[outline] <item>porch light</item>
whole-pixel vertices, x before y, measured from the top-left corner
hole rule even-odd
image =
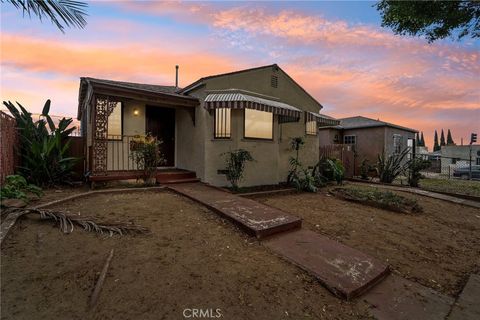
[[[138,116],[139,115],[139,111],[136,107],[133,112],[134,116]]]

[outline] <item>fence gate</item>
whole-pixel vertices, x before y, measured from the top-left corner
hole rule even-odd
[[[2,111],[0,111],[0,177],[0,184],[4,182],[6,176],[14,174],[15,168],[18,164],[18,160],[14,149],[18,142],[18,137],[16,129],[16,122],[14,118],[7,114]]]
[[[341,144],[333,144],[331,145],[320,146],[319,151],[319,155],[320,159],[325,158],[337,159],[341,161],[345,169],[345,178],[352,178],[355,173],[355,162],[354,151],[351,145]]]

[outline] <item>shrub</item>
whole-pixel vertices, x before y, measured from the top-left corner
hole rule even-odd
[[[382,155],[378,155],[378,159],[376,169],[378,176],[381,182],[386,183],[392,183],[400,174],[404,173],[409,163],[404,160],[410,150],[407,148],[401,152],[397,154],[393,154],[387,157],[384,152]]]
[[[300,174],[295,175],[291,183],[297,190],[298,191],[316,192],[317,190],[317,183],[314,176],[313,175],[312,171],[308,169],[302,169]]]
[[[344,178],[345,170],[341,161],[337,159],[322,158],[313,169],[313,174],[317,182],[335,181],[339,184],[341,184]]]
[[[223,154],[226,159],[226,171],[227,169],[226,176],[227,180],[231,183],[232,189],[238,190],[238,183],[243,177],[246,161],[255,161],[249,151],[242,149],[237,150],[230,151]]]
[[[366,180],[370,179],[369,178],[368,174],[369,174],[372,168],[372,166],[368,163],[368,159],[364,159],[361,163],[360,168],[360,175],[361,179]]]
[[[412,187],[417,187],[419,186],[419,182],[423,177],[420,171],[430,167],[431,163],[430,161],[419,158],[415,158],[408,162],[408,176],[407,174],[408,184]]]
[[[136,164],[139,169],[143,170],[143,179],[146,184],[151,184],[155,175],[158,166],[162,164],[165,160],[161,154],[160,149],[161,141],[147,133],[147,136],[138,138],[134,142],[133,140],[130,149],[131,157]]]
[[[31,194],[38,196],[42,196],[42,189],[32,184],[28,184],[27,180],[23,176],[17,175],[11,175],[6,177],[5,182],[2,186],[0,190],[0,200],[9,199],[21,199],[27,201],[30,199]]]
[[[73,157],[66,157],[70,144],[68,137],[75,129],[75,127],[68,128],[72,122],[72,118],[62,118],[56,127],[49,114],[50,106],[50,100],[46,100],[40,119],[36,121],[32,119],[31,115],[22,105],[17,102],[20,111],[9,101],[3,103],[15,118],[20,139],[20,143],[17,149],[20,156],[21,166],[17,168],[19,173],[29,181],[37,185],[51,185],[64,183],[70,181],[74,165],[80,159]]]
[[[290,169],[287,178],[287,183],[291,184],[294,180],[298,180],[299,178],[298,173],[302,166],[301,162],[299,160],[299,151],[304,144],[305,142],[303,137],[295,137],[291,139],[290,144],[292,150],[295,151],[295,156],[289,158]]]

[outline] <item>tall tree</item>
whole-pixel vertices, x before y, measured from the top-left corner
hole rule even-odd
[[[85,10],[88,6],[87,2],[72,0],[1,0],[2,4],[4,2],[10,3],[17,9],[22,11],[23,15],[27,14],[29,18],[33,15],[37,16],[41,21],[45,18],[49,18],[54,25],[61,31],[64,32],[64,27],[73,27],[84,28],[87,23],[85,19],[86,14]]]
[[[440,146],[444,146],[446,145],[444,133],[444,132],[443,128],[441,132],[440,142]]]
[[[454,141],[453,140],[450,129],[448,129],[447,138],[447,145],[456,145]]]
[[[435,129],[434,138],[434,143],[433,150],[434,152],[440,150],[440,147],[438,141],[438,135],[436,130]]]
[[[403,35],[421,36],[426,38],[430,43],[434,41],[448,37],[453,37],[458,40],[466,36],[473,38],[480,37],[480,2],[476,0],[428,1],[408,1],[382,0],[375,5],[382,17],[382,26],[392,29],[396,34]]]
[[[420,137],[421,144],[424,148],[425,146],[425,141],[423,131],[421,133],[421,139]]]

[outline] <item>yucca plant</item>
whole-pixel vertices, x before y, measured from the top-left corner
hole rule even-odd
[[[391,155],[385,155],[385,152],[378,156],[376,168],[377,174],[381,182],[386,183],[392,183],[400,174],[404,173],[408,165],[408,161],[404,161],[409,152],[408,147],[399,153],[395,153]]]
[[[70,145],[68,138],[75,128],[70,126],[73,120],[70,118],[64,118],[60,120],[57,127],[49,115],[51,101],[47,100],[42,111],[41,118],[35,122],[30,114],[21,104],[17,102],[19,111],[11,101],[3,102],[10,112],[16,119],[18,133],[20,138],[19,145],[16,150],[20,156],[20,165],[16,170],[29,181],[37,185],[45,186],[59,184],[70,181],[73,168],[76,163],[79,159],[74,157],[69,157],[68,152]]]

